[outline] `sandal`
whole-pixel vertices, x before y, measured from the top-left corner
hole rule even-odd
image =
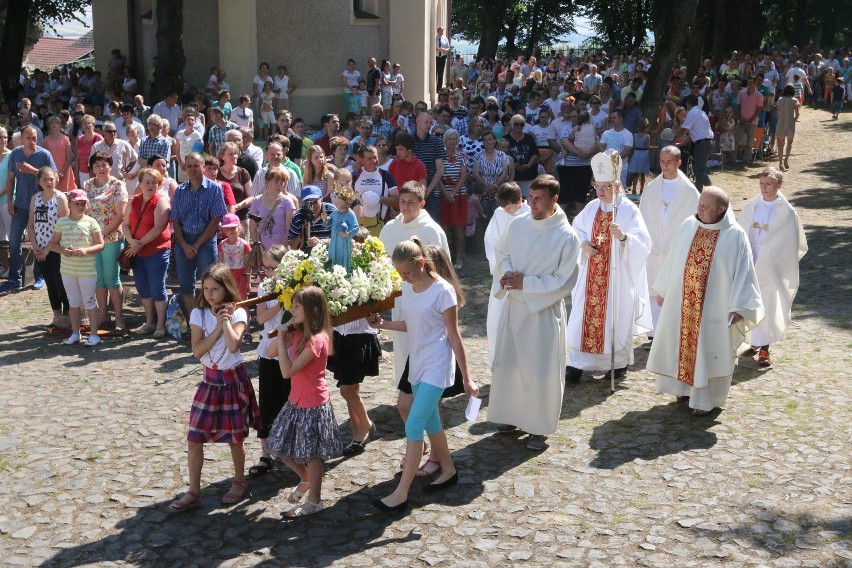
[[[692,409],[691,412],[693,416],[699,417],[706,416],[710,414],[710,411],[703,410],[699,409]]]
[[[133,333],[139,335],[145,335],[151,333],[155,330],[155,325],[150,323],[146,323],[132,331]]]
[[[267,474],[272,470],[273,466],[273,461],[270,457],[261,456],[258,460],[259,463],[249,468],[249,477],[260,477]]]
[[[153,333],[153,337],[158,339],[161,338],[165,337],[166,333],[166,329],[163,327],[157,327]]]
[[[223,504],[235,504],[241,501],[245,498],[247,490],[247,486],[246,482],[239,482],[233,479],[232,486],[242,487],[242,491],[239,493],[235,493],[232,488],[224,495],[221,500]]]
[[[301,505],[293,508],[282,514],[289,518],[293,518],[310,515],[318,512],[323,509],[322,501],[315,503],[307,501]]]
[[[441,470],[440,463],[438,460],[428,459],[416,472],[416,477],[428,477],[436,473]],[[437,467],[434,469],[430,469],[429,465],[434,463]]]
[[[181,512],[196,508],[201,505],[201,501],[199,492],[191,491],[187,491],[183,496],[173,501],[170,505],[171,509],[176,512]],[[187,497],[191,498],[191,500],[187,501]]]
[[[287,501],[294,504],[300,502],[310,487],[308,482],[304,481],[298,484],[290,494],[287,498]],[[306,486],[304,491],[298,491],[303,485]]]

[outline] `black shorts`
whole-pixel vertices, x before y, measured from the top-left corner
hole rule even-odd
[[[379,361],[381,357],[381,347],[377,335],[370,333],[351,334],[344,336],[334,330],[333,337],[334,354],[328,357],[327,369],[333,373],[338,386],[361,384],[366,376],[377,376],[379,372]]]
[[[453,385],[445,389],[441,398],[449,398],[455,396],[464,392],[463,378],[458,363],[456,363],[454,381]],[[397,388],[402,392],[408,394],[412,394],[412,386],[408,380],[409,372],[409,361],[407,361]]]
[[[288,400],[291,388],[291,380],[282,378],[280,367],[278,359],[258,358],[259,366],[259,382],[258,401],[261,423],[261,428],[257,434],[258,438],[264,439],[268,437],[271,426],[285,404]]]

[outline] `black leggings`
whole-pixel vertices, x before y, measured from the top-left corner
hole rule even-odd
[[[55,252],[49,252],[43,261],[36,261],[37,265],[40,269],[47,288],[50,304],[52,310],[61,310],[63,314],[67,314],[69,310],[69,304],[60,273],[61,256]]]

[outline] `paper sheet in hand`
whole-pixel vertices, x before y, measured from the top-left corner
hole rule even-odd
[[[482,403],[482,399],[475,397],[470,397],[467,407],[465,411],[465,416],[468,421],[476,421],[477,416]]]

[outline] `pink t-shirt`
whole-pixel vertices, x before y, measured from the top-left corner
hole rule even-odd
[[[88,174],[89,172],[88,163],[91,152],[92,146],[96,143],[103,140],[103,136],[95,132],[90,140],[85,142],[83,135],[79,136],[77,139],[77,152],[78,172]]]
[[[321,406],[329,401],[329,395],[325,378],[326,368],[329,352],[329,337],[324,331],[316,335],[305,345],[305,349],[311,349],[316,357],[307,366],[293,376],[291,380],[291,388],[289,398],[290,403],[300,408],[309,408]],[[294,333],[293,344],[289,351],[291,362],[299,356],[294,352],[302,337],[302,332]]]

